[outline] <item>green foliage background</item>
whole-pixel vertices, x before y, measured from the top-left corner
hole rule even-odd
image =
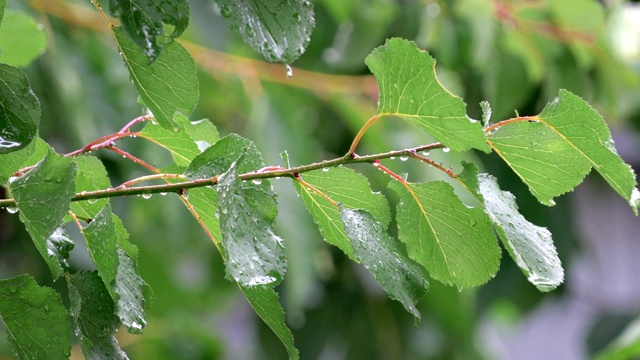
[[[412,39],[438,59],[438,76],[449,91],[465,98],[470,117],[481,118],[480,100],[491,101],[494,119],[507,119],[517,110],[523,115],[537,114],[563,87],[584,98],[603,114],[614,132],[632,132],[637,146],[640,102],[630,100],[640,96],[640,66],[638,54],[624,57],[616,30],[624,2],[614,1],[606,7],[589,0],[518,2],[470,0],[445,1],[333,0],[315,1],[316,26],[305,54],[294,63],[293,77],[287,78],[284,65],[267,64],[242,41],[242,36],[227,29],[217,6],[206,0],[191,0],[191,24],[181,38],[199,66],[200,97],[192,119],[210,118],[223,136],[234,131],[254,141],[268,164],[283,164],[279,154],[287,149],[293,166],[343,155],[365,120],[376,112],[377,86],[363,59],[390,36]],[[514,324],[547,297],[560,298],[566,293],[563,287],[547,295],[539,292],[506,255],[496,278],[480,288],[460,291],[432,281],[430,290],[418,305],[423,318],[418,327],[399,302],[389,300],[367,272],[324,242],[289,182],[274,182],[280,201],[276,232],[287,241],[288,272],[278,290],[302,358],[395,359],[453,358],[474,359],[488,355],[477,346],[481,318]],[[121,347],[134,359],[286,358],[286,352],[273,333],[257,318],[236,286],[225,279],[225,270],[218,252],[175,196],[156,196],[149,198],[117,198],[111,203],[138,248],[139,272],[155,293],[147,319],[149,324],[141,337],[118,332]],[[43,25],[50,47],[25,70],[42,107],[40,134],[60,153],[72,151],[103,135],[113,133],[140,113],[141,107],[112,36],[88,1],[37,0],[8,3],[8,9],[27,12]],[[487,171],[498,177],[502,188],[516,194],[521,212],[534,223],[550,229],[564,265],[580,254],[570,195],[558,198],[556,207],[542,207],[512,171],[494,154],[480,157]],[[24,273],[34,274],[39,285],[49,285],[66,294],[53,279],[17,217],[0,211],[0,279]],[[404,148],[432,141],[407,123],[390,119],[376,123],[366,134],[361,146],[367,152]],[[113,185],[143,174],[137,166],[106,152],[96,154],[106,164]],[[170,162],[170,155],[145,142],[128,141],[123,146],[159,168]],[[409,172],[411,181],[436,179],[444,175],[427,167],[415,168],[399,159],[388,166],[397,173]],[[396,201],[399,195],[387,189],[388,177],[369,166],[355,167],[371,179],[373,189]],[[461,171],[463,161],[480,162],[475,153],[440,152],[431,156]],[[604,348],[620,331],[621,325],[585,345],[594,354]],[[70,264],[79,270],[87,267],[89,255],[76,245]],[[1,337],[0,350],[6,357],[12,354],[8,342]],[[77,346],[71,356],[82,356]]]

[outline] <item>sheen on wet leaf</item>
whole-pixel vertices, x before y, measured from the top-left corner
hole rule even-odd
[[[146,284],[138,273],[135,261],[135,249],[126,239],[127,234],[123,229],[119,220],[111,211],[111,207],[108,203],[84,230],[85,237],[90,255],[96,266],[98,273],[115,304],[115,312],[130,333],[141,333],[146,324],[145,312],[143,307],[145,302],[144,291]]]
[[[185,31],[189,23],[189,16],[190,9],[187,0],[110,0],[110,8],[112,13],[116,16],[120,18],[123,27],[127,34],[143,51],[149,62],[156,60],[160,55],[163,50],[163,47],[161,38],[164,34],[164,24],[175,26],[171,37],[178,37]]]
[[[232,30],[239,32],[242,36],[244,41],[255,51],[261,53],[267,61],[287,64],[291,63],[304,53],[315,24],[312,2],[304,0],[277,0],[273,1],[265,0],[252,1],[246,0],[216,0],[221,14]]]
[[[32,91],[26,75],[19,69],[10,65],[0,63],[0,115],[0,155],[10,153],[21,149],[29,145],[34,138],[36,138],[40,119],[40,104],[36,96]]]
[[[416,304],[428,288],[428,284],[425,271],[422,267],[408,258],[400,247],[399,242],[388,235],[381,224],[376,221],[368,212],[361,210],[353,210],[340,206],[340,216],[344,224],[344,229],[351,242],[355,257],[373,276],[390,297],[402,303],[406,310],[419,320],[421,314],[417,309]]]
[[[385,230],[391,220],[389,206],[384,196],[380,193],[373,193],[366,177],[348,168],[337,167],[324,170],[311,171],[300,176],[303,181],[321,193],[317,193],[309,186],[295,180],[296,189],[307,209],[312,216],[326,242],[338,247],[353,260],[354,255],[350,239],[345,231],[339,210],[332,202],[325,198],[322,194],[326,195],[335,202],[340,203],[346,208],[366,210]]]
[[[115,314],[115,307],[107,289],[96,271],[92,272],[79,272],[68,277],[67,285],[69,289],[70,307],[70,314],[73,320],[75,334],[79,336],[84,356],[88,359],[115,359],[119,360],[128,359],[127,355],[121,349],[115,336],[121,322]]]
[[[54,278],[58,278],[68,266],[67,261],[69,252],[73,247],[73,243],[64,233],[60,227],[69,208],[75,187],[74,181],[76,169],[75,165],[71,159],[56,154],[52,150],[36,167],[29,171],[25,175],[10,183],[9,188],[16,202],[20,217],[38,250],[51,270]]]

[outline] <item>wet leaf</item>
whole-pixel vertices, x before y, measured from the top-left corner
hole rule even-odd
[[[6,154],[0,154],[0,183],[6,183],[12,175],[21,169],[35,164],[44,158],[51,148],[45,141],[38,137],[36,137],[28,146],[16,151]]]
[[[42,162],[22,177],[12,182],[9,187],[19,210],[20,219],[24,224],[39,252],[45,260],[53,275],[54,279],[62,275],[64,269],[68,266],[66,262],[73,243],[59,228],[69,208],[75,189],[74,181],[76,169],[71,159],[57,155],[51,150]]]
[[[368,180],[363,176],[350,169],[338,167],[308,172],[302,175],[303,180],[336,202],[348,208],[355,209],[363,209],[368,212],[386,229],[390,221],[390,210],[386,200],[381,193],[372,193]],[[351,258],[355,259],[350,239],[345,232],[344,225],[341,218],[338,207],[312,189],[295,182],[297,191],[318,227],[322,235],[327,242],[338,247]]]
[[[270,287],[262,285],[249,287],[239,286],[253,308],[260,317],[272,330],[284,344],[289,355],[289,360],[294,360],[299,359],[299,354],[294,345],[294,341],[292,333],[285,323],[285,316],[284,311],[279,301],[278,294]]]
[[[52,289],[38,286],[34,279],[27,275],[21,275],[10,279],[0,280],[0,316],[6,326],[8,337],[19,359],[68,359],[71,354],[71,331],[68,312],[62,303],[60,295]]]
[[[254,51],[261,53],[267,61],[289,64],[303,54],[308,43],[315,24],[312,3],[305,0],[280,0],[276,1],[260,0],[256,1],[242,0],[237,1],[229,0],[216,0],[220,8],[221,14],[231,29],[238,32],[242,35],[244,42],[251,46]]]
[[[518,122],[499,127],[489,135],[490,145],[528,186],[532,194],[543,204],[554,205],[553,198],[571,190],[580,183],[591,168],[597,170],[613,189],[626,199],[636,214],[640,199],[634,172],[620,157],[617,152],[609,130],[602,117],[587,103],[579,97],[565,90],[561,90],[559,96],[545,107],[541,113],[530,122]]]
[[[414,42],[401,39],[395,38],[389,40],[382,46],[377,48],[366,58],[365,62],[376,78],[379,86],[379,97],[378,116],[397,116],[417,126],[431,135],[446,146],[455,151],[463,151],[474,148],[487,152],[490,150],[486,142],[485,134],[479,121],[471,120],[466,116],[466,106],[462,99],[452,94],[442,87],[436,76],[435,69],[435,61],[427,52],[419,50]]]
[[[153,142],[169,151],[176,165],[184,168],[198,155],[200,154],[198,147],[194,140],[187,134],[187,133],[182,126],[178,131],[174,132],[156,124],[149,123],[140,131],[138,136]]]
[[[188,115],[192,112],[197,102],[199,94],[195,63],[187,51],[178,42],[173,41],[166,45],[161,53],[151,65],[145,56],[133,42],[127,38],[121,28],[114,28],[114,34],[126,65],[137,91],[160,125],[173,131],[177,131],[179,127],[172,118],[176,112]]]
[[[0,63],[0,115],[0,154],[4,154],[16,151],[28,146],[31,141],[36,138],[40,117],[40,105],[37,98],[31,89],[26,75],[19,69],[10,65]]]
[[[226,265],[228,274],[237,282],[245,287],[270,284],[274,286],[280,282],[284,276],[287,266],[283,240],[273,233],[273,226],[277,213],[277,207],[276,196],[265,180],[260,184],[256,184],[250,181],[244,182],[237,177],[237,163],[234,163],[228,171],[222,175],[216,188],[218,195],[218,210],[222,242],[226,256]],[[239,163],[245,158],[241,156]]]
[[[409,183],[405,187],[396,182],[391,183],[391,188],[401,196],[397,209],[398,232],[400,240],[406,244],[409,257],[425,267],[433,278],[445,284],[461,287],[481,285],[494,276],[498,270],[501,252],[487,216],[481,208],[469,208],[462,203],[449,184],[441,181],[417,184]]]
[[[160,56],[163,49],[162,40],[164,33],[164,24],[174,26],[174,30],[170,37],[178,37],[185,31],[189,23],[189,17],[190,11],[188,2],[185,0],[110,0],[110,8],[112,13],[116,16],[120,18],[123,27],[129,37],[141,48],[148,59],[148,62],[152,62]]]
[[[37,24],[33,18],[25,13],[9,10],[5,12],[0,31],[0,62],[17,67],[24,67],[28,65],[38,56],[44,52],[46,45],[46,34],[42,25]]]
[[[74,331],[79,335],[84,356],[88,359],[128,359],[127,355],[122,351],[115,336],[116,332],[121,322],[115,314],[115,307],[105,286],[98,274],[94,272],[79,272],[68,277],[69,296],[71,305],[70,312],[74,326]]]
[[[264,162],[260,156],[260,152],[252,141],[236,134],[231,134],[221,139],[195,158],[193,160],[185,172],[185,176],[191,180],[209,178],[226,172],[230,167],[245,151],[250,154],[258,154],[255,156],[250,156],[241,163],[238,164],[238,173],[250,172],[264,167]]]
[[[91,156],[80,156],[72,158],[76,166],[75,192],[80,193],[84,191],[90,191],[106,189],[112,186],[108,177],[107,172],[102,162],[97,157]],[[96,216],[99,211],[108,203],[109,199],[93,199],[95,200],[77,201],[71,203],[71,209],[73,213],[82,218],[87,219],[91,219]]]
[[[98,273],[115,304],[117,316],[131,333],[140,333],[146,324],[143,306],[145,302],[143,288],[146,284],[137,272],[136,265],[129,255],[132,245],[122,246],[128,243],[120,221],[111,211],[111,207],[108,203],[84,230],[88,250],[96,266]]]
[[[511,256],[527,277],[530,282],[542,291],[551,291],[563,282],[564,272],[550,233],[546,228],[537,226],[529,222],[519,213],[515,198],[510,192],[500,190],[495,178],[487,174],[479,174],[479,191],[484,199],[486,210],[501,240]]]
[[[219,134],[214,124],[208,119],[203,119],[194,121],[190,121],[187,117],[178,113],[174,115],[174,121],[179,124],[189,136],[196,144],[200,153],[218,141],[220,138]]]
[[[353,210],[340,206],[340,215],[343,222],[345,231],[351,240],[355,258],[369,270],[377,281],[390,297],[402,303],[406,310],[419,320],[420,312],[416,309],[416,304],[429,287],[424,269],[404,255],[404,250],[400,248],[399,243],[388,235],[381,224],[375,220],[371,214],[362,210]]]

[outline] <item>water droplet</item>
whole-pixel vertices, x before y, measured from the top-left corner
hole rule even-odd
[[[445,147],[441,150],[443,150],[443,152],[447,153],[451,151],[451,149],[447,147]]]
[[[409,158],[409,156],[404,155],[400,157],[400,160],[403,161],[403,162],[408,160]]]
[[[470,119],[469,117],[469,121],[472,123],[476,123],[479,121],[471,118]]]
[[[395,156],[391,156],[390,159],[393,160],[396,158]]]
[[[17,292],[17,287],[13,286],[11,288],[10,286],[10,291],[13,295],[14,294]]]
[[[222,5],[220,9],[221,13],[221,14],[224,18],[228,18],[231,17],[231,9],[229,5]]]
[[[164,196],[168,193],[164,192],[161,192],[160,195],[162,196]]]
[[[290,65],[286,64],[285,67],[286,74],[288,78],[291,78],[293,75],[293,70]]]
[[[253,179],[252,182],[253,184],[258,185],[262,184],[262,179]]]
[[[189,198],[189,194],[187,189],[184,189],[182,193],[182,197],[186,200]]]
[[[297,21],[301,21],[302,18],[300,14],[298,13],[294,13],[293,15],[292,13],[292,18]]]
[[[7,207],[6,209],[9,213],[14,214],[18,212],[18,208],[16,207]]]
[[[322,168],[323,173],[324,172],[328,172],[329,170],[329,168]]]
[[[88,200],[89,204],[94,204],[99,200],[97,199],[90,199]]]
[[[9,176],[8,183],[10,184],[17,179],[19,178],[16,176],[11,176],[10,178]]]
[[[405,181],[407,181],[408,177],[408,173],[403,173],[401,176],[401,178]]]
[[[426,157],[427,156],[429,156],[430,152],[429,150],[424,150],[422,153],[422,155]]]
[[[247,23],[245,27],[245,33],[250,37],[254,37],[255,35],[254,29],[250,23]]]
[[[376,167],[380,166],[380,165],[379,161],[375,161],[371,164]]]
[[[145,199],[150,199],[152,196],[152,194],[146,193],[141,195],[143,196],[142,197]]]

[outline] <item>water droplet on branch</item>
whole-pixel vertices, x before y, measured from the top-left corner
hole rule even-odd
[[[293,75],[293,70],[290,65],[286,64],[285,67],[286,74],[288,78],[291,78]]]

